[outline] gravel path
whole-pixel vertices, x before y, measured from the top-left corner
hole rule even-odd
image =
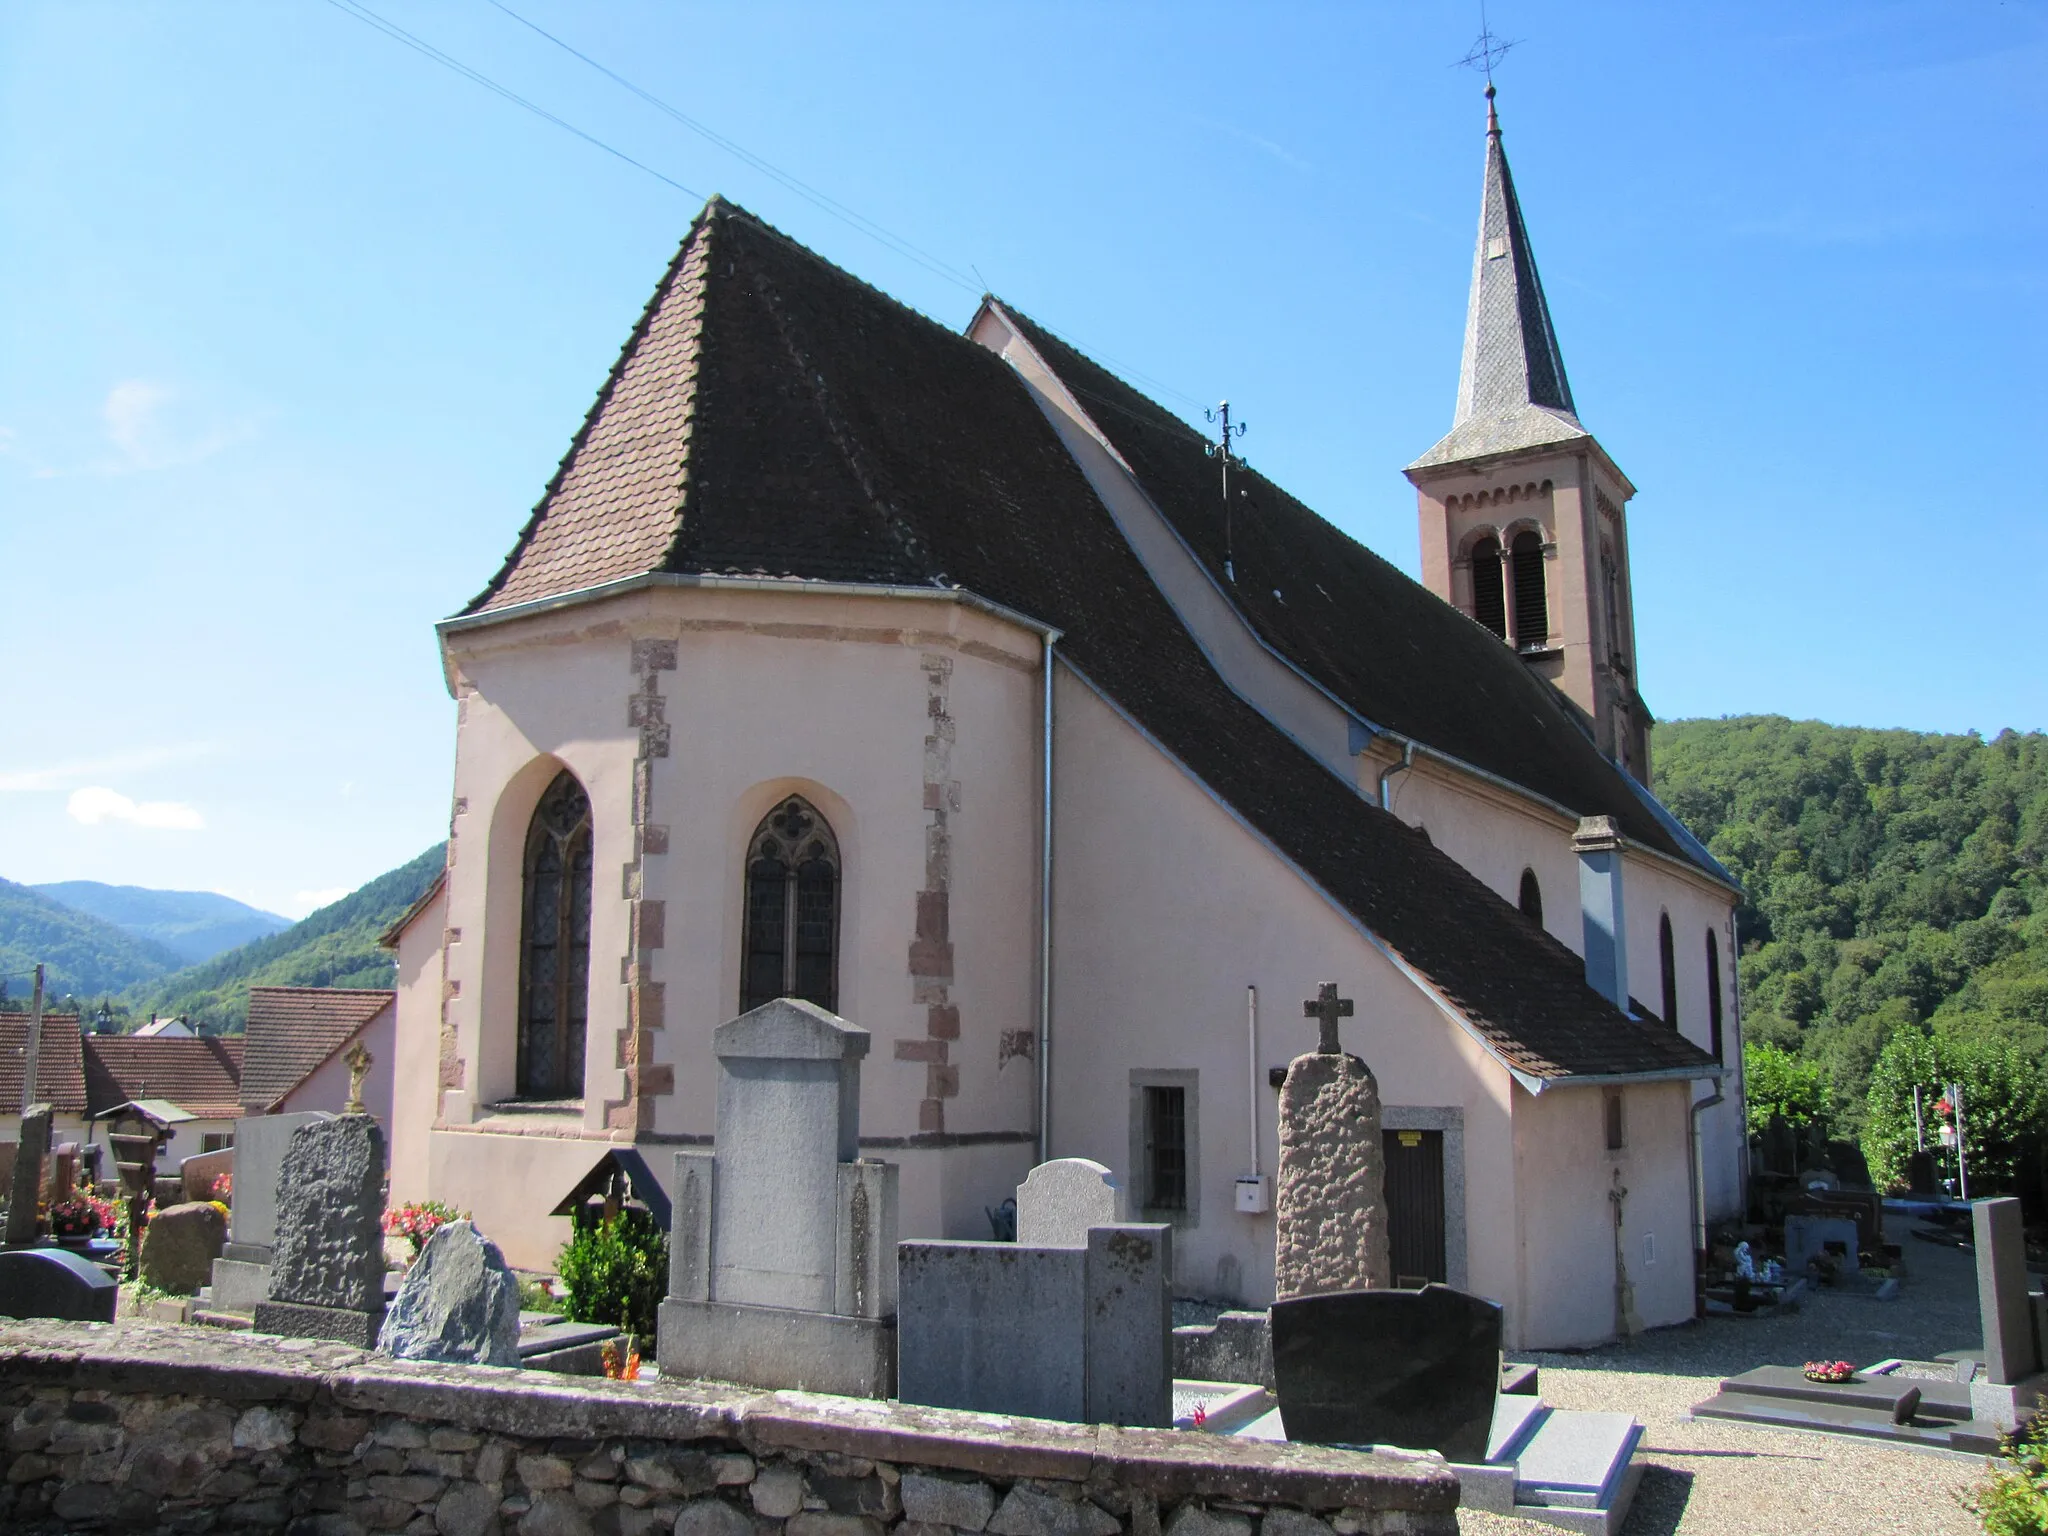
[[[1898,1299],[1886,1302],[1823,1293],[1806,1298],[1797,1314],[1761,1319],[1717,1318],[1583,1354],[1519,1356],[1540,1365],[1542,1397],[1559,1409],[1630,1410],[1646,1427],[1638,1459],[1648,1466],[1623,1536],[1873,1536],[1977,1536],[1981,1529],[1955,1497],[1981,1477],[1985,1463],[1827,1436],[1684,1419],[1690,1405],[1711,1396],[1719,1379],[1764,1363],[1797,1364],[1811,1358],[1845,1358],[1861,1365],[1888,1357],[1929,1358],[1944,1350],[1974,1347],[1979,1337],[1973,1260],[1964,1252],[1908,1241],[1909,1276]],[[1459,1521],[1467,1536],[1532,1536],[1544,1526],[1467,1510]]]

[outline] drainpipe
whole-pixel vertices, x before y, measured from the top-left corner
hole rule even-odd
[[[1378,776],[1378,799],[1381,810],[1391,811],[1391,801],[1390,780],[1394,774],[1406,771],[1412,767],[1415,751],[1415,742],[1411,739],[1405,741],[1400,759],[1381,770]]]
[[[1039,897],[1038,1098],[1036,1162],[1042,1163],[1050,1160],[1052,1043],[1053,801],[1054,635],[1044,636],[1042,671],[1042,739]]]
[[[1723,1092],[1717,1087],[1709,1097],[1691,1102],[1688,1132],[1689,1184],[1692,1203],[1693,1248],[1695,1271],[1696,1317],[1704,1317],[1704,1291],[1700,1284],[1701,1265],[1707,1250],[1707,1224],[1704,1183],[1704,1170],[1700,1144],[1700,1116],[1704,1111],[1725,1102]]]

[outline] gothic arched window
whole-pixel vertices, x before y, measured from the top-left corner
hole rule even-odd
[[[1521,912],[1540,926],[1543,920],[1542,899],[1538,878],[1532,868],[1525,868],[1521,876],[1518,905]]]
[[[1506,636],[1506,609],[1503,586],[1503,567],[1501,547],[1497,540],[1489,536],[1476,544],[1471,552],[1470,565],[1474,597],[1473,618],[1502,639]]]
[[[1516,535],[1511,547],[1512,581],[1517,648],[1525,650],[1542,648],[1548,644],[1548,621],[1543,548],[1541,536],[1531,530]]]
[[[826,820],[802,798],[792,796],[770,813],[755,830],[748,847],[741,1012],[783,997],[799,998],[836,1012],[836,953],[841,862],[835,838]]]
[[[1723,1028],[1723,1005],[1717,935],[1711,928],[1706,931],[1706,954],[1708,978],[1708,1002],[1710,1033],[1710,1049],[1717,1061],[1722,1060],[1724,1047]]]
[[[1663,1021],[1675,1030],[1678,1026],[1678,997],[1673,936],[1669,915],[1660,914],[1659,949],[1662,989]]]
[[[539,801],[528,831],[523,866],[523,916],[516,1080],[518,1097],[545,1100],[578,1098],[582,1095],[586,1035],[593,861],[590,805],[585,790],[566,770],[558,775]]]

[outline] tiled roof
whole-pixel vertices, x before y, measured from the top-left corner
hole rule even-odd
[[[58,1114],[84,1115],[87,1099],[78,1014],[45,1013],[38,1062],[38,1102],[48,1102]],[[20,1106],[29,1014],[0,1013],[0,1113],[14,1113]]]
[[[245,1113],[267,1113],[380,1013],[393,1005],[396,993],[390,990],[292,987],[254,987],[250,988],[240,1098]]]
[[[170,1038],[127,1035],[88,1035],[83,1037],[84,1070],[89,1112],[96,1115],[124,1103],[146,1099],[166,1099],[199,1119],[232,1119],[242,1114],[239,1090],[244,1042],[234,1037]]]
[[[577,444],[611,441],[604,415],[615,405],[637,422],[656,407],[626,387],[638,377],[673,381],[692,369],[687,428],[666,441],[686,462],[635,461],[636,485],[675,487],[673,545],[658,566],[616,551],[600,564],[605,578],[658,570],[963,587],[1063,630],[1062,654],[1152,736],[1458,1009],[1506,1062],[1534,1078],[1700,1069],[1709,1058],[1668,1029],[1623,1017],[1585,984],[1582,962],[1419,835],[1331,775],[1223,683],[1175,615],[1014,372],[996,356],[870,289],[741,211],[715,200],[700,218]],[[548,542],[553,499],[574,474],[577,450],[507,567],[471,610],[586,587],[598,568]],[[645,502],[621,495],[622,549],[651,547]],[[688,323],[667,327],[660,312],[665,294],[688,308]],[[1434,665],[1411,643],[1391,653],[1394,666]],[[695,251],[710,251],[697,283],[675,282]]]

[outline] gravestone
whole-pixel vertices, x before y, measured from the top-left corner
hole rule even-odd
[[[1339,998],[1335,984],[1323,984],[1318,998],[1304,1004],[1305,1014],[1321,1021],[1318,1051],[1296,1058],[1289,1066],[1280,1094],[1280,1146],[1276,1216],[1276,1292],[1283,1299],[1388,1286],[1390,1271],[1379,1094],[1374,1076],[1363,1061],[1340,1050],[1336,1020],[1351,1013],[1351,1000]]]
[[[1810,1261],[1818,1258],[1835,1265],[1837,1273],[1856,1274],[1860,1269],[1858,1256],[1859,1230],[1855,1220],[1845,1215],[1791,1214],[1784,1221],[1785,1264],[1788,1271],[1795,1275],[1804,1274]]]
[[[177,1166],[183,1200],[201,1201],[216,1199],[216,1185],[223,1176],[231,1176],[236,1165],[233,1147],[187,1156]]]
[[[1794,1130],[1781,1114],[1773,1113],[1759,1135],[1761,1171],[1772,1174],[1789,1175],[1795,1172],[1798,1154],[1798,1139]]]
[[[255,1305],[254,1325],[261,1332],[334,1339],[369,1349],[376,1342],[384,1311],[382,1224],[385,1155],[383,1135],[375,1119],[367,1115],[349,1115],[301,1126],[293,1135],[282,1162],[269,1299]]]
[[[217,1206],[209,1202],[187,1202],[158,1212],[148,1225],[140,1253],[140,1278],[170,1295],[191,1295],[208,1283],[213,1265],[221,1251],[228,1223]]]
[[[1347,1445],[1390,1444],[1413,1450],[1436,1450],[1455,1463],[1483,1463],[1500,1381],[1502,1313],[1498,1304],[1432,1283],[1418,1291],[1383,1289],[1278,1301],[1272,1311],[1273,1360],[1280,1414],[1288,1440]]]
[[[0,1252],[0,1315],[15,1318],[37,1318],[112,1323],[120,1289],[104,1269],[67,1250],[55,1248],[25,1248]]]
[[[43,1179],[43,1167],[50,1143],[52,1108],[47,1102],[30,1106],[22,1115],[11,1182],[11,1191],[5,1238],[8,1248],[27,1247],[36,1241],[38,1234],[38,1209]]]
[[[2039,1372],[2042,1366],[2029,1293],[2020,1202],[2010,1197],[1976,1202],[1973,1209],[1973,1229],[1984,1354],[1990,1384],[2000,1386],[2015,1384]]]
[[[802,1388],[853,1396],[890,1396],[895,1374],[897,1168],[859,1155],[859,1063],[869,1050],[869,1033],[811,1003],[781,998],[719,1026],[712,1039],[719,1072],[714,1151],[677,1153],[672,1201],[670,1283],[658,1327],[658,1362],[664,1376],[707,1377],[770,1388]]]
[[[431,1235],[402,1282],[386,1314],[376,1348],[396,1358],[516,1367],[521,1359],[518,1285],[496,1245],[483,1237],[468,1220],[445,1223]]]
[[[65,1142],[57,1146],[52,1156],[49,1200],[52,1206],[71,1197],[76,1190],[80,1158],[79,1145],[75,1142]]]
[[[272,1253],[275,1241],[279,1173],[293,1135],[302,1127],[333,1118],[324,1112],[289,1113],[237,1119],[234,1146],[230,1149],[232,1184],[230,1195],[229,1241],[213,1267],[210,1310],[247,1315],[269,1295]]]
[[[1826,1165],[1837,1177],[1840,1188],[1867,1191],[1874,1187],[1866,1159],[1857,1143],[1846,1141],[1830,1141],[1825,1144],[1824,1153]]]
[[[1916,1150],[1908,1158],[1908,1179],[1909,1193],[1915,1196],[1934,1196],[1937,1192],[1936,1162],[1932,1153],[1922,1150]]]
[[[1082,1422],[1164,1427],[1172,1423],[1171,1227],[1164,1224],[1099,1225],[1087,1231],[1085,1246],[912,1240],[898,1246],[899,1398],[906,1403]]]
[[[1017,1190],[1015,1240],[1022,1245],[1046,1247],[1086,1247],[1091,1227],[1120,1223],[1128,1219],[1124,1192],[1106,1166],[1085,1158],[1055,1159],[1033,1167]]]

